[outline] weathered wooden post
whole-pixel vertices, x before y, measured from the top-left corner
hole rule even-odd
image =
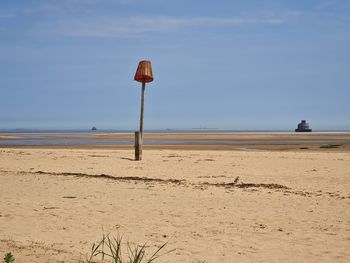
[[[135,160],[140,160],[142,159],[142,155],[141,140],[140,132],[139,131],[135,131]]]
[[[144,100],[146,83],[152,82],[153,80],[153,75],[152,71],[151,62],[149,61],[140,61],[137,70],[135,74],[134,79],[135,80],[142,83],[141,98],[141,102],[140,123],[140,127],[138,132],[135,132],[135,160],[142,160],[142,156],[143,134],[143,130],[144,108]]]

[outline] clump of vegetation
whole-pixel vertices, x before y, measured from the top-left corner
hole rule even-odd
[[[15,259],[11,252],[7,252],[9,253],[6,253],[4,259],[3,259],[5,263],[10,263],[15,261]]]
[[[309,149],[309,147],[300,147],[300,149]]]
[[[342,145],[336,144],[329,144],[325,145],[321,145],[320,148],[338,148]]]
[[[146,243],[142,245],[132,245],[127,241],[126,255],[127,259],[122,258],[123,251],[122,250],[122,237],[118,234],[117,238],[103,234],[102,239],[98,242],[93,244],[91,250],[90,256],[86,256],[86,263],[93,263],[97,261],[99,257],[102,262],[125,263],[151,263],[153,262],[162,255],[172,252],[173,250],[160,254],[160,251],[166,246],[168,242],[165,243],[161,246],[148,258],[146,258]]]

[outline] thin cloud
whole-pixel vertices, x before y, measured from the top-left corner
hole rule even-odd
[[[336,10],[345,10],[349,11],[350,9],[350,3],[349,1],[339,0],[323,0],[325,1],[321,1],[315,8],[317,10],[325,11]]]
[[[12,18],[16,16],[14,14],[6,13],[1,14],[0,12],[0,19]]]
[[[132,4],[139,1],[145,1],[143,0],[58,0],[60,1],[54,0],[47,0],[43,1],[38,1],[38,3],[29,7],[24,8],[18,12],[22,15],[32,16],[43,15],[63,15],[69,13],[73,13],[78,14],[81,12],[85,12],[94,8],[97,6],[105,5],[112,6]]]
[[[146,33],[156,32],[163,33],[189,29],[198,28],[231,27],[251,25],[267,25],[274,26],[283,24],[287,22],[291,16],[290,14],[274,15],[264,15],[266,14],[258,16],[248,15],[233,17],[194,17],[190,18],[186,17],[155,16],[151,17],[131,17],[125,18],[103,17],[88,18],[64,20],[55,22],[55,25],[50,26],[50,30],[61,35],[73,37],[131,37]]]

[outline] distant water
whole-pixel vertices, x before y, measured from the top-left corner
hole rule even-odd
[[[131,130],[100,130],[96,131],[86,130],[26,130],[14,130],[0,131],[0,132],[18,134],[19,139],[11,140],[0,140],[0,146],[18,146],[22,145],[27,146],[58,146],[81,145],[134,145],[134,139],[104,138],[95,138],[90,135],[92,134],[109,133],[131,133]],[[273,144],[291,144],[314,143],[328,143],[343,142],[340,140],[291,140],[269,140],[264,142],[256,140],[252,141],[230,140],[202,140],[180,139],[145,139],[144,144],[151,144],[160,145],[164,144],[173,145],[182,145],[180,144],[192,145],[252,145],[264,143]],[[201,132],[206,133],[211,131],[207,130],[203,131],[195,129],[197,130],[148,130],[145,132],[152,133],[196,133]],[[229,133],[236,132],[245,132],[243,131],[215,130],[215,132],[225,132]],[[260,132],[258,131],[244,131],[247,132]],[[272,133],[277,131],[268,131]]]
[[[0,129],[0,133],[134,133],[136,130],[107,129],[99,129],[94,131],[90,129]],[[229,133],[236,132],[294,132],[294,130],[231,130],[209,129],[199,129],[153,129],[143,131],[149,133],[197,133],[220,132],[225,132]]]
[[[97,131],[93,131],[90,129],[0,129],[0,133],[134,133],[135,130],[111,129],[98,129]],[[294,132],[294,129],[290,130],[229,130],[221,129],[204,129],[194,128],[192,129],[155,129],[145,130],[146,133],[206,133],[210,132],[231,133],[240,133],[245,132],[249,133],[260,132]],[[314,130],[314,132],[350,132],[350,130]]]

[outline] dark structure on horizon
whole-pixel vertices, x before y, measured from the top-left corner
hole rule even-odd
[[[91,130],[93,131],[97,131],[97,129],[94,125]]]
[[[301,123],[298,124],[297,129],[295,129],[295,132],[312,132],[312,129],[309,128],[309,124],[305,122],[307,121],[306,120],[302,120]]]

